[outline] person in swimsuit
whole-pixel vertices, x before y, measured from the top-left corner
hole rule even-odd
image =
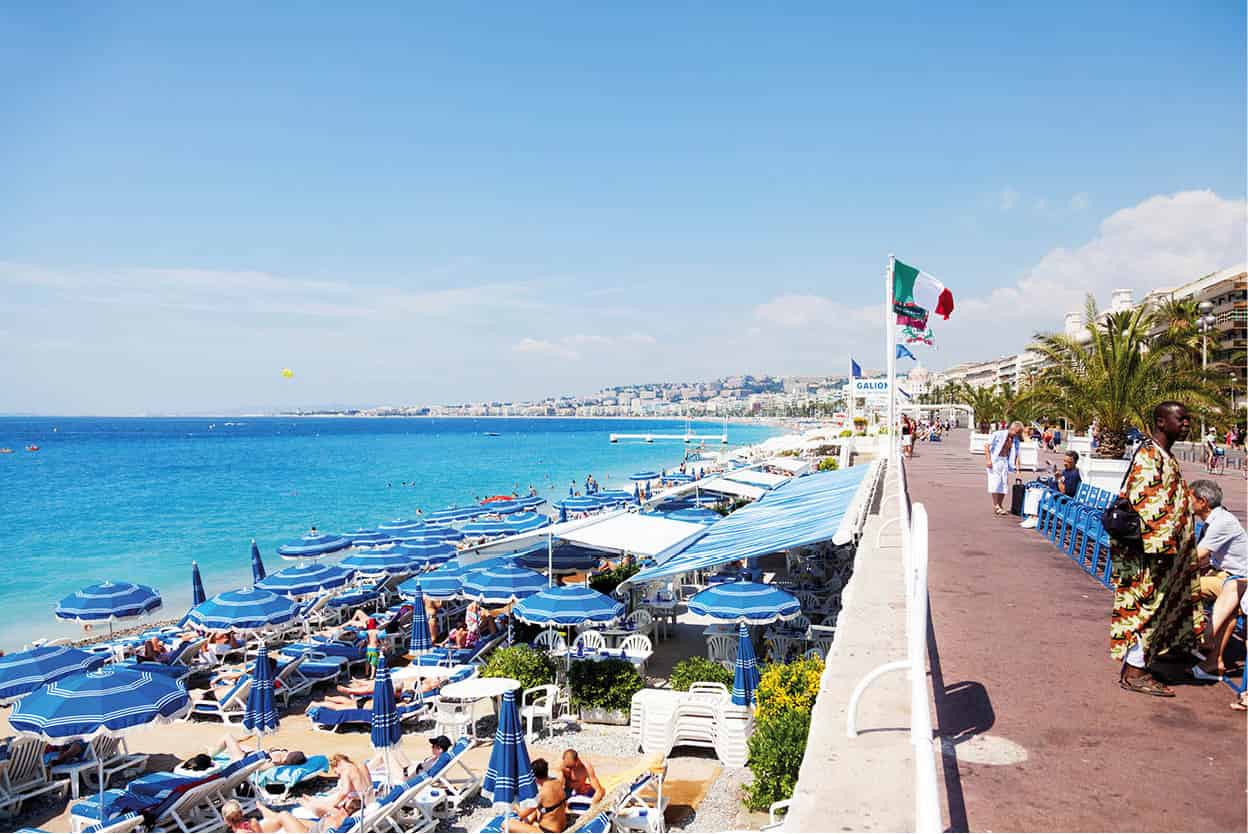
[[[475,601],[470,603],[465,613],[465,623],[463,628],[451,630],[445,645],[461,648],[474,646],[480,637],[481,621],[481,615],[480,606]]]
[[[521,832],[564,832],[568,826],[565,789],[562,781],[549,776],[548,764],[545,759],[540,758],[531,761],[531,768],[538,785],[537,806],[522,812],[518,820],[507,820],[507,830]]]
[[[354,762],[346,754],[334,753],[330,760],[330,769],[338,774],[339,779],[335,790],[327,795],[306,797],[300,801],[301,806],[322,818],[332,817],[336,812],[343,812],[344,817],[356,812],[364,803],[364,799],[372,793],[372,780],[367,767]]]
[[[574,749],[566,749],[562,757],[562,773],[568,796],[578,796],[591,797],[593,803],[599,802],[605,795],[605,790],[600,782],[592,765],[580,758],[578,752]]]
[[[367,629],[366,663],[369,671],[369,679],[373,678],[376,673],[376,669],[380,661],[381,656],[377,622],[374,618],[369,618],[366,625]]]

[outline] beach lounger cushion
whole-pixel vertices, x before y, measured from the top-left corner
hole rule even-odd
[[[296,787],[329,769],[329,759],[323,755],[317,755],[308,758],[302,765],[283,765],[262,770],[254,774],[251,781],[262,792],[274,797],[283,797]]]
[[[310,708],[306,713],[314,724],[323,729],[331,729],[350,724],[371,724],[372,710],[363,708],[355,709],[336,709],[329,707],[319,706]],[[428,708],[428,704],[420,703],[406,705],[400,705],[397,709],[400,722],[409,720]]]

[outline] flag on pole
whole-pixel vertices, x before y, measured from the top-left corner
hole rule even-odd
[[[912,395],[907,392],[899,386],[897,388],[898,393],[907,400],[912,399]]]
[[[896,346],[896,358],[899,359],[908,358],[912,360],[918,361],[912,352],[902,344],[898,343]]]
[[[859,364],[851,357],[851,378],[862,378],[862,370]]]
[[[928,311],[915,308],[908,312],[897,312],[896,321],[898,326],[909,328],[916,328],[922,330],[928,328]],[[896,304],[894,308],[896,313]]]
[[[930,275],[900,261],[895,261],[893,272],[893,295],[894,309],[898,314],[912,316],[918,311],[934,312],[947,320],[954,309],[953,295],[944,284]]]
[[[902,328],[902,334],[906,343],[922,343],[930,346],[934,346],[934,338],[931,328],[916,328],[907,326]]]

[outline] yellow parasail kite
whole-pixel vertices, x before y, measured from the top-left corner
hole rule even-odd
[[[293,370],[289,368],[284,368],[281,370],[281,374],[285,379],[289,379],[293,378],[294,374]]]

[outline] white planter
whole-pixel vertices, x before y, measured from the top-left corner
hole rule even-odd
[[[1032,440],[1020,443],[1019,448],[1019,468],[1034,471],[1039,468],[1039,451],[1040,445],[1038,441]]]
[[[1076,451],[1082,457],[1091,455],[1091,436],[1073,436],[1067,437],[1066,446],[1066,451]]]
[[[985,447],[991,436],[990,433],[971,432],[970,437],[969,451],[973,454],[983,454]]]
[[[1110,491],[1116,495],[1119,490],[1129,464],[1129,460],[1096,458],[1081,455],[1078,466],[1083,482],[1089,485]]]
[[[630,724],[630,712],[626,710],[612,710],[601,708],[580,708],[580,721],[584,723],[626,726]]]

